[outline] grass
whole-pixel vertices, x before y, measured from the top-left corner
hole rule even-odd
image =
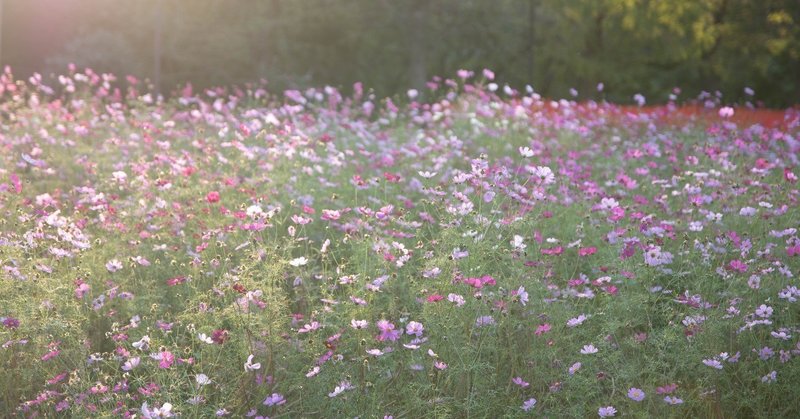
[[[789,173],[796,169],[798,114],[787,109],[784,124],[765,127],[737,123],[707,112],[694,119],[622,111],[613,104],[552,103],[533,97],[499,97],[485,90],[481,81],[451,89],[454,100],[407,104],[396,113],[377,100],[374,115],[363,115],[363,103],[326,101],[299,106],[280,95],[257,99],[245,90],[234,108],[216,108],[207,94],[156,104],[104,97],[96,84],[78,81],[75,96],[55,97],[39,92],[38,86],[20,83],[16,97],[5,97],[0,160],[0,295],[1,411],[8,417],[138,416],[401,417],[586,417],[612,405],[619,415],[638,417],[776,417],[796,415],[798,307],[791,286],[797,286],[798,190]],[[627,396],[632,387],[645,392],[641,402]]]

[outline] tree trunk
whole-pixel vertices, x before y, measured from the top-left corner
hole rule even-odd
[[[161,75],[162,39],[163,13],[163,0],[159,0],[156,2],[155,15],[153,57],[153,78],[154,88],[156,95],[161,95]]]
[[[427,2],[426,0],[412,2],[413,8],[410,12],[409,24],[407,24],[409,48],[409,70],[410,84],[415,88],[422,90],[425,86],[427,79],[427,57],[425,45],[426,13],[425,6]]]

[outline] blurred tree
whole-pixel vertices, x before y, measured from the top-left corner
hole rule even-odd
[[[130,73],[154,79],[167,91],[189,80],[199,87],[268,78],[275,89],[325,84],[347,87],[360,80],[380,94],[402,93],[411,86],[419,88],[433,75],[453,76],[457,69],[494,69],[499,82],[521,88],[528,83],[544,95],[562,97],[575,87],[583,98],[605,98],[616,101],[630,101],[633,94],[642,92],[654,102],[663,101],[676,85],[692,96],[702,90],[721,90],[728,101],[740,100],[744,86],[754,87],[759,98],[774,106],[800,103],[800,4],[797,0],[305,0],[141,0],[130,2],[110,0],[63,0],[58,6],[73,29],[62,29],[38,43],[57,43],[58,54],[50,54],[48,70],[62,72],[67,62],[115,73]],[[25,34],[28,27],[16,21],[52,6],[45,0],[6,0],[4,13],[11,26],[2,25],[4,62],[42,70],[17,34]],[[606,86],[602,94],[594,88],[601,81]],[[51,22],[54,16],[43,14]]]

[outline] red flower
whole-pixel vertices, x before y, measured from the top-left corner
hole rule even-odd
[[[179,276],[167,280],[166,283],[170,286],[174,286],[185,283],[187,281],[187,277],[183,276]]]
[[[215,191],[212,191],[207,194],[206,198],[209,203],[215,203],[220,201],[220,196],[219,192]]]
[[[444,297],[440,295],[436,294],[433,294],[428,297],[427,298],[427,302],[435,302],[443,300]]]
[[[217,329],[212,332],[212,334],[211,338],[214,343],[219,344],[223,344],[229,337],[229,333],[227,330],[221,329]]]
[[[555,246],[557,247],[549,248],[545,248],[541,249],[541,253],[544,255],[559,255],[563,253],[563,247],[561,246]]]
[[[388,182],[392,183],[396,183],[400,182],[401,179],[399,175],[389,172],[384,172],[384,177]]]

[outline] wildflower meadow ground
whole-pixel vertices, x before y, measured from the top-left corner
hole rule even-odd
[[[19,82],[6,69],[0,81],[0,416],[8,417],[436,417],[791,417],[800,415],[800,308],[799,111],[755,111],[750,103],[726,104],[714,93],[686,99],[676,90],[667,105],[619,106],[605,102],[549,99],[496,84],[493,73],[460,71],[453,79],[434,78],[423,93],[413,90],[405,97],[379,98],[358,83],[346,94],[333,87],[272,92],[263,84],[195,91],[188,85],[166,100],[151,94],[143,82],[85,70],[70,72],[49,85],[38,75]]]

